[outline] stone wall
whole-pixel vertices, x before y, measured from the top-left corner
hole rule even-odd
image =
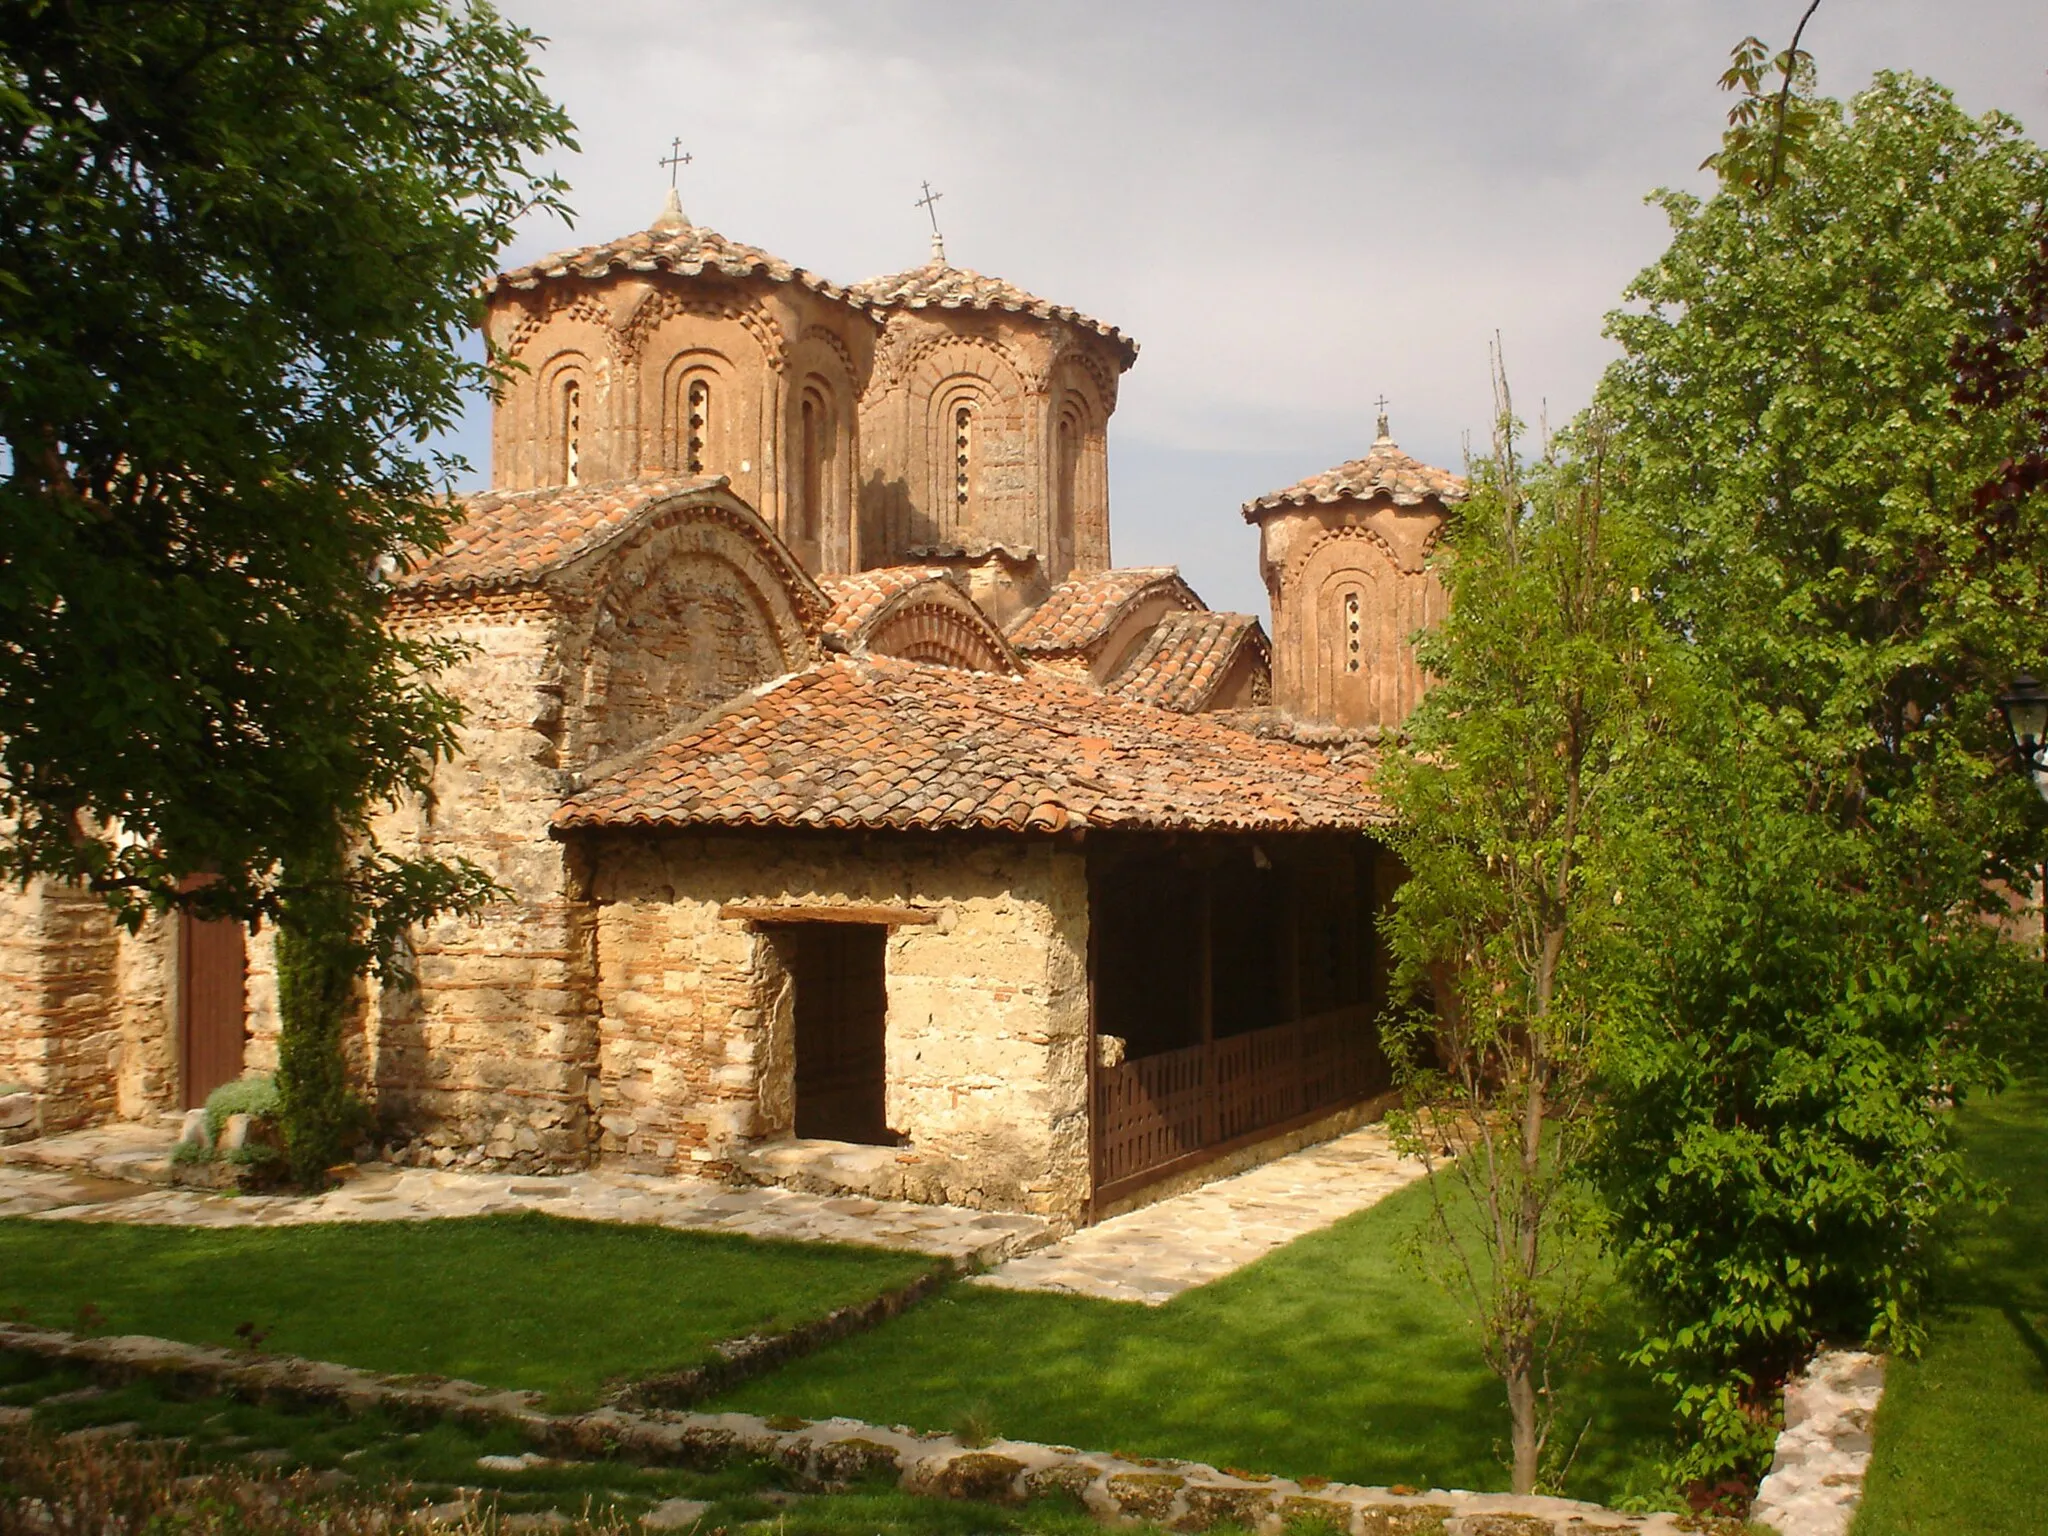
[[[99,899],[81,890],[41,880],[0,894],[0,1081],[23,1083],[36,1094],[38,1129],[49,1134],[103,1121],[116,1113],[121,1045],[113,988],[118,932]]]
[[[768,833],[603,838],[590,848],[602,1048],[597,1079],[604,1156],[650,1171],[734,1164],[749,1148],[788,1134],[792,1053],[786,990],[771,933],[721,907],[892,904],[930,910],[936,921],[894,927],[887,942],[887,1119],[908,1145],[874,1153],[882,1194],[1071,1217],[1084,1206],[1088,1192],[1086,878],[1079,851],[1020,841]]]
[[[489,1158],[519,1167],[581,1166],[589,1155],[588,1070],[595,1057],[584,910],[567,895],[566,849],[548,839],[547,826],[565,791],[545,706],[557,699],[553,614],[539,602],[416,620],[475,648],[441,683],[467,706],[460,757],[437,774],[432,805],[409,805],[384,817],[376,830],[386,846],[433,857],[469,857],[510,893],[474,920],[445,917],[424,928],[415,941],[418,989],[375,991],[363,1050],[385,1134],[442,1163]]]

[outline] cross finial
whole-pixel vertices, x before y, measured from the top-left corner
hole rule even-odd
[[[1391,442],[1388,419],[1386,411],[1389,402],[1383,393],[1374,401],[1378,412],[1377,423],[1377,442]]]
[[[912,205],[925,208],[932,224],[932,260],[941,263],[946,261],[943,237],[936,216],[936,203],[944,194],[932,190],[927,179],[921,182],[923,196]]]
[[[693,162],[693,154],[681,151],[681,141],[679,136],[672,139],[671,153],[659,159],[658,164],[667,165],[671,170],[671,190],[676,189],[678,175],[680,167]]]

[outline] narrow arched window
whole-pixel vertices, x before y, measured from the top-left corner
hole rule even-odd
[[[971,462],[973,414],[970,404],[962,403],[955,407],[953,425],[954,431],[955,503],[957,520],[964,522],[970,501]]]
[[[1057,433],[1056,547],[1063,552],[1070,552],[1074,546],[1081,453],[1081,434],[1078,422],[1071,416],[1062,416]]]
[[[1345,652],[1345,672],[1358,673],[1362,669],[1361,595],[1356,589],[1345,593],[1343,604]]]
[[[685,394],[685,414],[683,438],[683,469],[689,475],[702,475],[705,471],[705,446],[707,441],[711,406],[711,389],[708,380],[700,377],[689,380]]]
[[[817,540],[822,519],[822,505],[824,493],[825,425],[822,403],[807,395],[800,406],[800,466],[799,489],[800,502],[796,524],[798,538],[807,541]]]
[[[582,426],[580,381],[572,376],[563,383],[560,394],[559,440],[561,445],[560,482],[571,487],[580,484],[581,464],[581,432]]]

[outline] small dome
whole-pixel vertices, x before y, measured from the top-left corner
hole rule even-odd
[[[1066,323],[1103,337],[1119,349],[1122,368],[1128,369],[1136,359],[1139,344],[1116,328],[1069,307],[1046,301],[1004,280],[950,265],[935,242],[935,256],[924,265],[901,273],[869,279],[851,286],[847,294],[879,310],[940,308],[1019,313]]]

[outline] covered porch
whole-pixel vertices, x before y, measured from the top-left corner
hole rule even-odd
[[[1110,833],[1087,839],[1090,906],[1091,1114],[1091,1213],[1098,1215],[1152,1185],[1371,1100],[1391,1088],[1391,1073],[1376,1036],[1386,970],[1374,922],[1396,879],[1392,857],[1362,833],[1293,833],[1275,835]]]

